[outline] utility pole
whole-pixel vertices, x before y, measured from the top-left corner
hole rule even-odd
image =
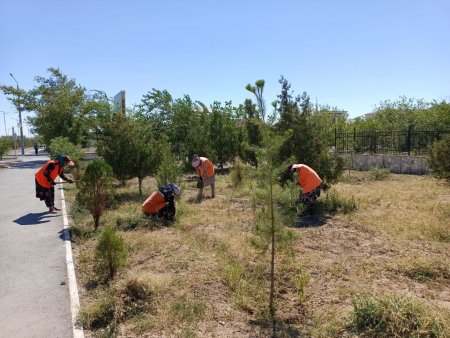
[[[5,115],[7,114],[9,114],[4,111],[2,111],[4,117],[5,131],[5,136],[8,136],[7,130],[6,121]]]
[[[14,77],[12,73],[10,73],[10,75],[14,80],[16,83],[17,92],[18,100],[18,104],[19,120],[20,126],[19,124],[20,132],[20,139],[21,153],[23,157],[24,155],[24,143],[23,130],[22,123],[21,108],[20,101],[19,86],[17,81]]]

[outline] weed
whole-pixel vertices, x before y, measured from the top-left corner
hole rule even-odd
[[[345,215],[354,211],[358,208],[355,200],[353,196],[349,198],[342,197],[335,189],[331,189],[326,193],[325,198],[318,200],[316,207],[315,205],[316,210],[318,208],[326,212],[331,213],[343,212]]]
[[[79,312],[78,323],[85,328],[93,329],[93,330],[106,327],[109,325],[114,318],[115,310],[115,304],[114,299],[110,294],[103,293],[98,296],[95,300],[82,307]]]
[[[353,301],[353,320],[351,325],[354,330],[362,334],[366,337],[443,337],[446,331],[445,322],[437,318],[424,305],[404,296],[394,294],[390,295],[377,295],[369,294]]]
[[[297,293],[297,297],[299,302],[302,303],[305,299],[305,288],[309,282],[310,281],[310,277],[308,273],[303,269],[302,269],[300,273],[292,277],[292,282],[293,280]]]
[[[188,299],[186,295],[184,295],[174,299],[170,304],[170,315],[176,318],[183,323],[188,325],[192,325],[196,323],[200,319],[201,319],[205,312],[206,308],[205,304],[200,301],[192,301]]]
[[[370,179],[379,181],[384,180],[388,178],[390,174],[390,170],[385,168],[381,168],[379,169],[371,169],[369,172],[369,177]]]

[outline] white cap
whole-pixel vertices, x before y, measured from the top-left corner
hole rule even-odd
[[[199,166],[201,162],[199,157],[198,156],[194,156],[192,160],[192,166],[195,168]]]

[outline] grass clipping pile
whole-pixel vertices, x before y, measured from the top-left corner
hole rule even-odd
[[[366,173],[350,172],[333,189],[333,200],[351,200],[358,208],[350,212],[340,212],[339,208],[311,219],[311,224],[304,220],[301,227],[292,227],[297,234],[294,259],[276,262],[276,281],[277,335],[281,337],[421,336],[449,337],[450,317],[450,186],[429,177],[389,175],[384,180],[374,180]],[[71,203],[72,229],[81,302],[79,322],[85,327],[86,337],[112,335],[124,337],[269,337],[271,330],[268,320],[269,262],[265,257],[260,257],[250,243],[253,233],[253,215],[250,188],[245,184],[239,188],[233,187],[229,176],[218,176],[216,189],[217,197],[211,200],[208,188],[202,204],[195,203],[196,190],[193,182],[184,184],[182,197],[177,203],[177,220],[172,226],[156,226],[140,215],[140,205],[145,198],[138,195],[137,181],[116,189],[116,204],[102,217],[101,226],[114,226],[128,248],[127,266],[119,271],[114,279],[104,283],[95,273],[95,249],[98,238],[89,215]],[[156,187],[150,178],[143,183],[147,196]],[[73,199],[75,188],[68,187],[69,202]],[[326,193],[319,198],[325,205]]]

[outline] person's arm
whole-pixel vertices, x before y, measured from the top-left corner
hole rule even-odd
[[[64,175],[63,171],[61,171],[61,173],[59,175],[63,180],[69,183],[73,183],[73,180],[72,180],[68,178]]]

